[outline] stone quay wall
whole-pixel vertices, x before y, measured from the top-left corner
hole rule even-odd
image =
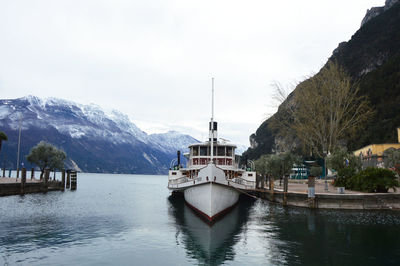
[[[394,193],[371,193],[349,194],[331,194],[327,193],[321,194],[315,194],[315,198],[308,198],[308,194],[304,193],[288,192],[264,190],[264,191],[259,190],[251,193],[260,198],[266,199],[272,202],[279,203],[285,206],[292,206],[325,209],[347,209],[358,210],[362,209],[369,210],[396,209],[400,210],[400,194]]]

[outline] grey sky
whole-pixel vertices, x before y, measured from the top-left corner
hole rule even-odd
[[[60,0],[37,1],[0,0],[0,98],[18,98],[29,94],[41,97],[59,97],[85,104],[94,103],[108,109],[116,109],[128,115],[140,128],[149,133],[174,129],[201,139],[207,136],[207,127],[211,111],[211,77],[215,77],[216,101],[215,116],[219,124],[219,136],[247,146],[249,135],[275,110],[270,99],[273,92],[271,83],[275,81],[285,84],[301,81],[303,77],[317,72],[340,42],[349,40],[358,28],[368,8],[384,5],[384,0],[346,0],[262,1],[204,0],[200,1],[180,0],[171,1],[152,0],[137,1],[133,0],[88,1]]]

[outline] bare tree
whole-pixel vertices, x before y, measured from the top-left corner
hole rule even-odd
[[[318,155],[322,157],[327,153],[329,153],[338,146],[339,141],[348,135],[356,133],[356,131],[373,113],[365,96],[360,95],[359,88],[357,85],[353,85],[350,76],[337,63],[330,61],[316,76],[302,83],[295,95],[296,110],[294,113],[294,122],[292,127],[296,132],[298,137]]]
[[[335,149],[340,141],[350,135],[355,133],[373,113],[365,96],[360,95],[359,87],[353,83],[349,75],[336,63],[330,61],[319,73],[299,84],[294,92],[279,108],[279,112],[274,115],[271,124],[285,140],[293,142],[295,138],[299,139],[306,150],[319,156],[324,157]]]
[[[271,97],[274,104],[279,104],[278,110],[275,114],[270,117],[269,122],[269,127],[275,134],[275,152],[284,152],[292,150],[295,146],[298,141],[296,141],[296,135],[292,128],[294,120],[295,104],[293,94],[289,93],[294,90],[289,87],[290,86],[295,87],[295,85],[291,85],[284,87],[281,83],[276,82],[271,85],[274,89],[274,92]]]

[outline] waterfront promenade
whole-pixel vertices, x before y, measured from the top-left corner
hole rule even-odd
[[[323,179],[318,179],[316,180],[315,181],[315,193],[318,194],[341,194],[338,192],[338,188],[332,185],[332,180],[327,180],[328,186],[328,191],[325,191],[325,180]],[[308,193],[308,189],[307,180],[289,180],[288,188],[288,192],[304,193],[306,194]],[[383,194],[381,193],[366,193],[358,191],[346,190],[345,189],[345,194]],[[281,187],[279,184],[279,180],[275,180],[275,190],[279,191],[283,191],[283,180]],[[396,190],[398,191],[392,191],[394,190],[390,188],[388,193],[393,193],[400,194],[400,188]]]
[[[273,190],[269,190],[267,183],[264,188],[246,191],[259,198],[268,200],[268,201],[281,204],[284,206],[292,206],[309,208],[314,209],[338,209],[361,210],[400,210],[400,188],[396,191],[391,190],[387,193],[368,193],[356,191],[346,190],[342,193],[339,192],[337,187],[332,186],[331,180],[328,180],[328,191],[325,191],[325,180],[319,179],[315,181],[315,192],[314,197],[309,197],[308,192],[308,185],[306,180],[289,180],[287,192],[284,192],[283,183],[279,186],[280,180],[275,180]]]

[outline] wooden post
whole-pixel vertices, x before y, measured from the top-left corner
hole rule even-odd
[[[274,201],[274,181],[275,181],[273,177],[270,177],[270,184],[271,190],[270,188],[271,194],[270,200],[273,201]]]
[[[70,187],[70,176],[71,170],[67,170],[67,176],[66,189],[69,189]]]
[[[35,179],[34,178],[35,171],[34,168],[31,168],[31,179]]]
[[[261,189],[264,189],[265,185],[265,176],[263,175],[261,175]]]
[[[5,177],[6,163],[6,155],[4,155],[3,160],[3,175],[1,176]]]
[[[268,190],[271,190],[271,177],[268,173]]]
[[[288,192],[288,177],[289,176],[285,175],[284,180],[284,192]]]
[[[65,169],[63,169],[62,172],[62,186],[61,191],[64,191],[65,189]]]
[[[21,179],[21,194],[24,194],[25,192],[26,175],[26,168],[22,168]]]
[[[75,171],[71,171],[71,190],[76,190],[77,188],[77,172]]]
[[[45,174],[43,184],[43,191],[46,192],[48,191],[48,183],[50,172],[50,170],[49,169],[45,169]]]
[[[309,208],[314,208],[316,207],[315,200],[315,177],[311,176],[309,176],[308,179],[308,204]]]
[[[284,177],[284,187],[283,192],[284,190],[283,197],[283,205],[286,206],[287,204],[287,200],[288,184],[288,177],[286,174]]]

